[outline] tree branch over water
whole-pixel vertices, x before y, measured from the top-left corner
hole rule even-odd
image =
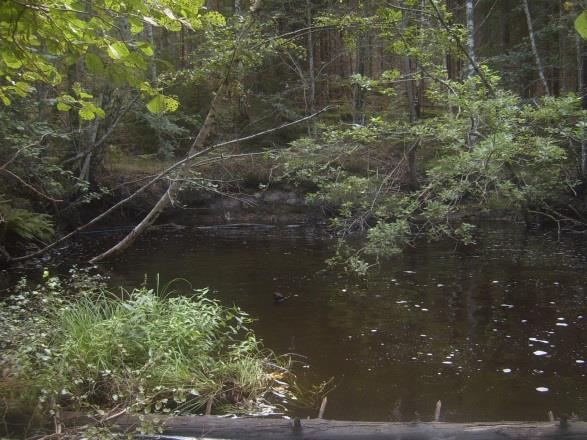
[[[328,106],[310,115],[285,124],[244,137],[223,142],[213,145],[202,150],[189,155],[183,159],[166,168],[131,194],[118,202],[85,224],[79,227],[38,251],[22,256],[10,259],[9,263],[25,261],[42,255],[75,236],[79,233],[98,223],[107,217],[119,208],[125,205],[171,173],[184,165],[188,164],[197,158],[227,146],[255,139],[305,122],[316,117],[321,114],[330,110],[333,106]],[[195,165],[207,164],[211,162],[205,159],[201,164]],[[95,259],[91,261],[99,261]],[[218,160],[221,158],[214,158]]]

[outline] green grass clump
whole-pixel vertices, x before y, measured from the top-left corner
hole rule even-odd
[[[23,411],[28,404],[30,413],[35,408],[93,411],[101,414],[116,408],[127,408],[132,411],[183,414],[202,413],[210,404],[214,411],[254,412],[256,403],[263,403],[263,397],[281,375],[275,356],[264,350],[247,326],[251,318],[238,308],[227,308],[207,296],[207,290],[194,291],[190,296],[163,296],[143,287],[117,296],[102,288],[88,288],[88,283],[76,283],[75,288],[86,292],[67,297],[62,293],[67,290],[59,280],[52,278],[39,288],[29,289],[22,285],[19,293],[0,306],[0,318],[7,324],[0,330],[2,357],[0,361],[0,390],[6,398],[2,404],[5,412]]]

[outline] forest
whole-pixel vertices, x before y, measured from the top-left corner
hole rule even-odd
[[[584,268],[587,250],[587,1],[581,0],[3,0],[0,9],[0,438],[113,439],[133,434],[112,430],[109,422],[135,414],[192,415],[232,414],[323,418],[327,407],[336,420],[467,422],[558,419],[562,425],[587,416],[585,377]],[[153,435],[163,431],[157,418],[138,422],[137,432]],[[98,421],[74,428],[65,421],[74,413]],[[408,362],[416,362],[421,385],[410,388]],[[334,359],[353,364],[337,374]],[[344,360],[330,347],[345,342]]]

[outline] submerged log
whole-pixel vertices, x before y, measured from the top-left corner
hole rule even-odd
[[[465,423],[461,424],[432,422],[428,423],[396,423],[374,422],[334,421],[316,419],[308,420],[299,420],[255,418],[225,418],[209,416],[177,417],[145,416],[141,422],[137,416],[123,416],[112,422],[112,427],[123,432],[134,432],[144,422],[161,421],[162,435],[153,438],[171,440],[177,437],[247,440],[251,439],[284,440],[368,439],[403,440],[492,440],[587,439],[587,422],[571,422],[561,428],[560,423],[546,422],[535,422]],[[89,422],[88,417],[76,417],[68,416],[68,426],[83,425]]]

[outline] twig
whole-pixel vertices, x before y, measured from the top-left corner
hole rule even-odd
[[[21,178],[21,177],[5,168],[0,168],[0,171],[5,173],[17,180],[23,185],[41,197],[52,202],[59,203],[63,202],[63,200],[53,198],[45,194]]]

